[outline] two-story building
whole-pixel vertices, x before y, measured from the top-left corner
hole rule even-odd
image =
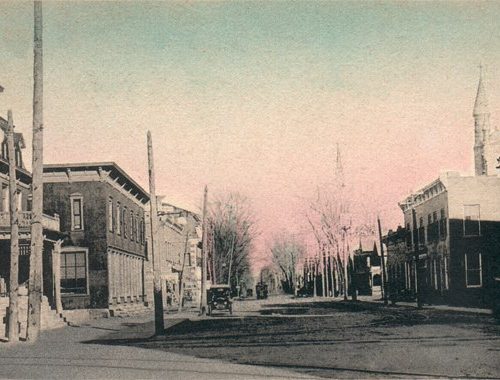
[[[496,167],[497,159],[500,155],[500,131],[490,126],[488,104],[484,81],[481,73],[473,110],[474,126],[474,176],[464,176],[454,172],[447,172],[434,181],[408,196],[399,204],[404,214],[404,227],[388,234],[384,239],[389,251],[389,272],[392,276],[393,295],[405,293],[409,297],[414,297],[417,292],[426,301],[444,300],[448,302],[467,305],[478,304],[486,305],[494,302],[495,278],[500,278],[500,176]],[[405,256],[403,269],[402,256]]]
[[[16,202],[18,207],[19,229],[19,244],[18,279],[20,287],[19,312],[19,317],[21,336],[25,333],[27,318],[27,294],[29,275],[31,244],[31,233],[32,201],[31,189],[32,175],[24,166],[22,155],[22,151],[25,147],[24,139],[22,133],[14,133],[14,142],[17,185]],[[8,304],[8,299],[10,276],[10,250],[11,230],[9,205],[10,201],[9,184],[9,165],[6,135],[8,126],[7,121],[0,117],[0,138],[2,142],[0,152],[0,331],[0,336],[5,332],[3,322]],[[43,234],[44,238],[42,259],[43,291],[44,298],[42,302],[54,308],[55,302],[53,262],[56,256],[54,252],[56,243],[61,241],[64,237],[60,232],[60,222],[57,214],[49,212],[45,208],[42,217]],[[47,327],[45,312],[42,316],[42,329]]]
[[[495,278],[500,275],[500,184],[500,177],[491,175],[471,176],[462,176],[455,172],[448,172],[417,192],[407,197],[400,205],[403,211],[406,228],[406,243],[408,250],[407,271],[410,282],[410,288],[417,288],[427,300],[431,301],[437,297],[443,297],[450,302],[461,304],[488,304]]]
[[[52,164],[44,166],[44,203],[47,210],[60,214],[61,229],[67,236],[61,248],[60,281],[62,302],[65,309],[94,308],[117,310],[140,305],[147,305],[150,300],[149,287],[145,284],[151,275],[151,264],[147,255],[146,230],[147,217],[145,213],[145,208],[149,201],[149,194],[115,163],[111,162],[99,163]]]

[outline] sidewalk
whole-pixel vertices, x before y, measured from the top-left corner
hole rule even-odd
[[[485,315],[491,315],[493,314],[492,310],[488,309],[467,307],[462,307],[447,305],[429,305],[425,304],[422,308],[424,309],[428,309],[444,311],[452,311],[464,313],[480,314]],[[384,301],[380,298],[371,296],[358,296],[358,301],[376,304],[382,305]],[[410,308],[417,308],[416,302],[397,302],[394,306],[402,306]],[[389,306],[392,303],[389,301]]]

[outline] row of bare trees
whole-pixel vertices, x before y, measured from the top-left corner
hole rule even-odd
[[[210,204],[207,227],[209,262],[208,274],[213,284],[229,284],[233,290],[237,287],[250,287],[252,282],[250,256],[253,243],[257,234],[252,206],[248,198],[238,193],[230,192],[215,198]]]

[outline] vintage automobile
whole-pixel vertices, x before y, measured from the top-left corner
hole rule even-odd
[[[221,311],[229,311],[230,315],[232,315],[232,301],[230,295],[230,286],[226,285],[213,285],[207,291],[207,314],[211,316],[214,310]]]
[[[267,299],[268,297],[268,288],[267,284],[261,283],[260,283],[256,285],[256,298],[259,299]]]

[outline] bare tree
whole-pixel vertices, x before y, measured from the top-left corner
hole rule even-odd
[[[276,268],[282,276],[282,282],[284,291],[288,293],[295,293],[297,285],[297,276],[298,264],[301,259],[304,258],[306,250],[304,245],[295,238],[295,236],[284,233],[274,238],[271,249],[272,261]]]
[[[211,239],[210,249],[212,250],[210,256],[212,260],[213,274],[221,283],[227,283],[233,287],[237,286],[240,279],[248,277],[250,270],[250,265],[249,256],[253,241],[256,235],[255,224],[255,220],[249,200],[245,197],[238,193],[229,193],[219,197],[211,203],[208,215],[208,226]]]

